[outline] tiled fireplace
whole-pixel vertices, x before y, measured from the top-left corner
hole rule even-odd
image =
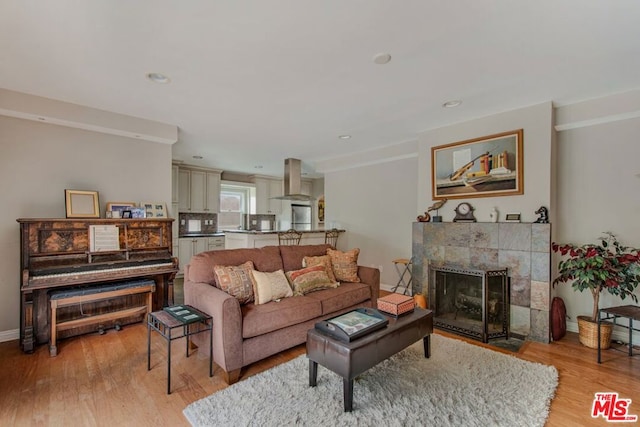
[[[550,296],[551,292],[550,271],[551,230],[550,224],[525,223],[427,223],[415,222],[413,226],[413,283],[413,293],[428,294],[429,284],[429,264],[437,267],[456,265],[462,268],[492,270],[506,268],[510,281],[509,334],[546,343],[550,341]]]

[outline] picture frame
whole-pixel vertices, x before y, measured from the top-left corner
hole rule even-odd
[[[483,197],[490,197],[520,195],[524,193],[523,178],[523,129],[510,131],[452,143],[431,148],[431,168],[432,196],[433,200]]]
[[[519,223],[521,220],[521,214],[519,213],[507,213],[505,216],[505,222],[515,222]]]
[[[122,211],[121,211],[123,220],[124,219],[131,219],[132,217],[132,211],[130,210],[124,210]]]
[[[100,218],[99,201],[98,191],[78,190],[65,189],[65,202],[66,218]]]
[[[140,202],[140,207],[146,210],[146,218],[167,218],[168,215],[165,202]]]
[[[137,207],[135,202],[107,202],[106,207],[106,211],[118,211],[123,212],[121,211],[127,210],[133,207]]]

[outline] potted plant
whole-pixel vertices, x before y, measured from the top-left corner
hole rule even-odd
[[[606,291],[623,299],[630,297],[636,304],[638,300],[634,292],[640,281],[640,249],[623,246],[612,232],[604,232],[605,236],[598,239],[600,243],[580,245],[552,243],[553,252],[559,252],[564,258],[558,264],[558,276],[554,279],[553,284],[571,282],[573,289],[581,292],[588,289],[592,293],[593,299],[593,308],[591,316],[578,316],[578,323],[580,342],[584,345],[591,348],[597,348],[597,326],[600,292]],[[601,348],[609,348],[613,324],[603,322],[601,332]]]

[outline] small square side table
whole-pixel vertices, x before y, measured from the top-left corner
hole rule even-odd
[[[629,348],[628,355],[633,357],[633,346],[632,341],[633,331],[640,331],[640,329],[635,329],[633,326],[633,320],[640,320],[640,306],[627,305],[621,306],[599,309],[598,314],[598,353],[597,362],[601,364],[600,325],[603,320],[608,320],[613,319],[614,325],[629,329]],[[628,325],[617,324],[615,320],[619,317],[628,318]]]
[[[171,341],[186,337],[186,356],[189,357],[189,352],[190,336],[209,331],[210,339],[209,372],[209,376],[213,377],[213,370],[212,363],[213,357],[212,353],[213,347],[213,321],[212,317],[188,305],[165,307],[165,309],[149,313],[147,318],[148,332],[148,372],[151,368],[151,331],[152,329],[159,333],[167,342],[167,394],[171,394]],[[175,334],[173,330],[177,330]]]

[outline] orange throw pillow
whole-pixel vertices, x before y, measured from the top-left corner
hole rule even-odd
[[[330,258],[332,267],[336,280],[350,282],[361,282],[357,274],[358,270],[358,266],[357,263],[360,250],[357,248],[344,252],[327,248],[327,254]]]

